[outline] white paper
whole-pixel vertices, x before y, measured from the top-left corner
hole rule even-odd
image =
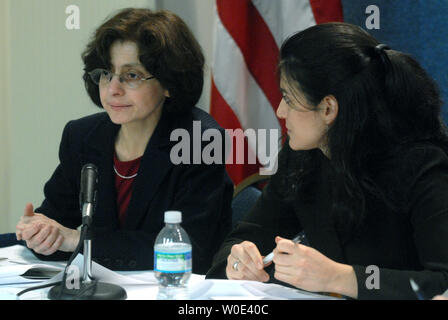
[[[0,287],[0,300],[18,300],[16,293],[18,292],[18,289],[16,288],[4,287]]]
[[[300,299],[313,300],[317,299],[330,300],[338,299],[333,297],[311,293],[300,290],[287,287],[276,284],[257,282],[258,281],[235,280],[219,280],[209,279],[201,282],[190,289],[190,298],[194,300],[198,299],[203,300],[211,299],[216,300],[265,300]]]
[[[5,265],[1,265],[0,263],[0,284],[2,283],[1,279],[14,276],[19,276],[24,273],[30,269],[35,268],[40,268],[47,269],[51,271],[63,271],[63,269],[64,268],[55,266],[43,264],[18,265],[13,264]]]
[[[26,284],[41,282],[44,280],[32,279],[28,279],[21,276],[23,274],[31,268],[42,268],[54,271],[62,271],[64,267],[64,263],[58,262],[51,262],[48,264],[44,264],[31,253],[26,247],[19,245],[9,247],[0,249],[0,257],[5,258],[0,260],[0,285]]]
[[[243,287],[254,295],[268,299],[276,299],[274,300],[286,299],[303,300],[301,299],[310,300],[310,299],[317,300],[341,300],[334,297],[313,293],[304,291],[301,290],[270,283],[264,283],[253,281],[247,281],[241,284]]]
[[[142,278],[144,277],[137,278],[129,276],[122,275],[118,273],[108,269],[97,263],[92,260],[92,274],[93,278],[102,282],[110,283],[118,285],[150,285],[157,284],[155,277],[150,277]],[[80,270],[80,275],[83,275],[84,258],[82,254],[78,254],[78,255],[73,261],[72,265],[77,266]],[[61,278],[57,280],[62,280],[62,276]]]

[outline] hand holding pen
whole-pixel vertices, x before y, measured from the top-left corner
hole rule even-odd
[[[297,244],[301,243],[305,237],[303,233],[300,233],[291,240],[293,242]],[[274,252],[272,252],[263,258],[263,264],[266,265],[273,260],[274,254]]]
[[[263,260],[258,248],[255,244],[249,241],[244,241],[233,246],[227,260],[226,274],[229,279],[242,280],[253,280],[265,282],[269,280],[270,277],[264,269],[273,259],[273,253],[270,254]],[[304,238],[300,234],[291,240],[299,243]]]
[[[274,277],[278,280],[304,290],[316,292],[331,292],[355,298],[357,297],[357,282],[355,273],[352,266],[336,262],[315,249],[307,245],[297,244],[298,242],[303,241],[304,237],[300,237],[293,239],[294,241],[277,236],[275,239],[276,246],[273,252],[273,259],[267,256],[265,261],[272,260],[263,265],[263,259],[256,245],[250,241],[246,241],[232,246],[231,252],[227,259],[226,274],[228,279],[243,280],[252,280],[265,282],[271,279],[265,269],[272,261],[275,265]]]

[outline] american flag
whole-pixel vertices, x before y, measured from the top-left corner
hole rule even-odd
[[[281,100],[276,69],[278,63],[279,49],[283,41],[292,34],[316,24],[333,21],[343,21],[341,0],[216,0],[215,20],[214,55],[212,65],[212,76],[210,112],[222,127],[228,129],[276,129],[285,134],[285,127],[283,122],[276,117],[275,112]],[[252,174],[257,173],[261,162],[251,164],[247,161],[243,164],[237,164],[233,161],[228,161],[227,170],[235,185]],[[256,143],[246,139],[244,150],[233,150],[233,154],[243,151],[248,160],[248,153],[256,154]]]

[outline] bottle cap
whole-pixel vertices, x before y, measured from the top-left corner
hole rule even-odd
[[[164,222],[167,223],[178,223],[182,222],[182,213],[179,211],[166,211],[164,217]]]

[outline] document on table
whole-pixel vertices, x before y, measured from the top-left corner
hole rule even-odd
[[[59,273],[59,272],[63,271],[63,268],[42,264],[22,265],[18,265],[10,264],[8,265],[0,264],[0,285],[6,285],[25,284],[39,282],[50,278],[54,275]]]
[[[157,284],[157,280],[153,277],[140,277],[126,276],[113,271],[104,267],[96,262],[92,261],[92,277],[102,282],[110,283],[118,285],[152,285]],[[84,258],[82,254],[78,254],[74,260],[71,266],[76,266],[80,271],[80,275],[82,278],[83,272]],[[51,280],[62,280],[62,273],[56,277]]]
[[[40,285],[54,283],[62,280],[64,270],[66,266],[67,262],[42,262],[27,248],[23,246],[12,246],[5,248],[0,248],[0,257],[7,258],[0,260],[0,299],[5,299],[10,296],[13,296],[25,288]],[[92,261],[92,276],[99,281],[107,283],[111,283],[122,286],[128,291],[128,287],[133,289],[153,287],[157,288],[158,283],[152,272],[140,272],[134,275],[123,275],[108,269]],[[31,269],[36,267],[48,269],[61,271],[50,279],[46,280],[27,279],[20,276]],[[20,298],[27,299],[46,299],[49,288],[33,291]],[[80,280],[83,274],[84,259],[82,254],[78,254],[70,266],[77,269]]]
[[[193,300],[204,300],[208,299],[215,300],[284,300],[288,299],[301,300],[340,300],[337,298],[308,292],[283,286],[277,284],[263,283],[255,281],[237,280],[221,280],[207,279],[193,286],[189,290],[189,297]]]
[[[49,270],[57,270],[62,271],[65,269],[67,262],[44,262],[35,257],[29,249],[20,245],[13,246],[4,248],[0,248],[0,257],[7,258],[0,261],[0,285],[2,282],[1,278],[6,278],[12,276],[19,276],[31,268],[36,267],[46,268]],[[157,284],[155,277],[134,277],[121,275],[108,269],[93,261],[92,262],[92,276],[100,281],[118,284],[130,284],[134,285],[143,284]],[[72,263],[72,266],[78,268],[81,278],[83,274],[84,259],[82,254],[78,254]],[[62,279],[62,273],[60,273],[45,282],[54,282]],[[27,282],[25,277],[23,283]]]
[[[19,245],[9,247],[0,249],[0,285],[18,285],[42,282],[45,278],[49,278],[54,275],[60,272],[64,269],[64,263],[58,262],[43,263],[32,254],[28,248]]]

